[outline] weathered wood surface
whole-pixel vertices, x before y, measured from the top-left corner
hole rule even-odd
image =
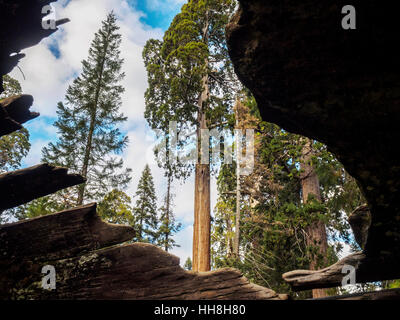
[[[60,167],[55,167],[48,164],[42,164],[32,167],[6,173],[0,175],[0,211],[14,207],[53,193],[62,189],[83,183],[86,180],[78,174],[68,174],[68,169]]]
[[[227,40],[230,55],[238,77],[256,98],[263,120],[274,123],[291,132],[300,134],[325,143],[330,151],[336,155],[350,174],[357,179],[368,203],[371,219],[367,237],[357,237],[370,261],[380,261],[383,276],[390,274],[400,278],[400,178],[400,158],[392,156],[400,138],[400,58],[400,47],[396,44],[400,22],[397,16],[399,4],[395,2],[382,6],[379,0],[365,1],[356,0],[353,4],[357,12],[357,30],[344,30],[341,26],[341,9],[345,5],[333,0],[321,2],[315,0],[268,2],[261,0],[239,0],[240,8],[227,28]],[[362,219],[355,219],[353,228],[361,232],[367,228]],[[363,280],[372,281],[377,277],[377,271],[371,269],[369,278],[366,274]]]
[[[312,300],[400,300],[400,289],[389,289],[387,290],[383,290],[379,291],[362,293],[350,294],[338,296],[333,296],[324,298],[316,299],[309,299]]]
[[[29,110],[33,103],[33,97],[30,95],[17,95],[4,99],[0,100],[0,136],[8,134],[22,128],[21,124],[33,119],[39,116],[40,114],[36,112],[32,112]]]
[[[0,265],[7,263],[13,263],[14,260],[21,260],[28,259],[34,261],[42,261],[68,258],[92,250],[98,249],[131,240],[134,236],[134,231],[132,227],[104,223],[96,213],[96,204],[90,204],[61,212],[15,223],[0,225],[0,254],[1,258]]]
[[[136,243],[94,251],[87,254],[69,259],[53,262],[57,275],[57,288],[53,292],[44,290],[40,287],[41,282],[40,265],[36,265],[26,270],[25,274],[34,274],[33,282],[23,290],[13,290],[19,294],[12,294],[12,298],[18,298],[22,294],[25,298],[32,299],[155,299],[275,299],[282,299],[274,291],[251,284],[235,269],[223,269],[215,272],[199,273],[187,272],[180,267],[178,258],[150,244]],[[19,288],[17,283],[15,288]]]
[[[278,295],[274,291],[250,283],[235,269],[225,269],[204,273],[187,272],[180,267],[178,258],[152,245],[140,243],[120,245],[118,244],[130,240],[135,236],[132,227],[112,225],[102,222],[96,213],[96,205],[93,204],[51,215],[6,225],[0,227],[0,299],[278,299],[287,299],[286,295]],[[41,288],[42,268],[46,265],[54,265],[56,272],[56,290],[50,291]]]
[[[348,218],[348,221],[353,231],[354,236],[356,241],[361,248],[364,249],[367,241],[368,236],[368,232],[371,224],[371,214],[369,209],[367,205],[363,205],[355,209]]]
[[[400,277],[399,265],[399,261],[389,254],[374,258],[369,256],[362,252],[357,252],[346,257],[334,264],[326,268],[319,270],[296,270],[283,274],[283,279],[289,283],[293,288],[293,289],[298,291],[316,288],[328,288],[341,286],[343,278],[347,275],[349,271],[343,268],[346,266],[351,266],[355,268],[355,279],[356,283],[375,282],[375,281],[396,279]]]

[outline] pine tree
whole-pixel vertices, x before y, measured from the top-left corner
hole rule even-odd
[[[56,165],[68,167],[72,172],[78,173],[87,179],[86,183],[58,194],[58,200],[62,202],[67,206],[80,205],[85,201],[98,200],[104,197],[107,192],[115,188],[123,189],[130,180],[130,168],[122,171],[123,161],[115,156],[121,153],[128,143],[127,137],[122,135],[117,126],[127,119],[119,111],[121,104],[121,95],[125,90],[119,83],[125,75],[121,70],[123,61],[120,57],[121,34],[119,34],[114,13],[110,13],[95,36],[90,46],[88,59],[82,61],[82,72],[68,88],[65,99],[67,104],[60,102],[57,108],[58,119],[54,124],[59,133],[59,139],[57,143],[51,143],[43,149],[43,161]]]
[[[97,212],[101,218],[109,223],[128,225],[135,227],[135,223],[133,215],[133,210],[130,205],[131,199],[127,194],[120,190],[114,189],[105,196],[98,204],[97,208]]]
[[[142,173],[142,175],[139,181],[135,197],[137,197],[136,204],[133,211],[136,224],[136,234],[135,241],[142,242],[147,242],[156,244],[158,239],[158,226],[159,222],[157,214],[157,201],[152,174],[149,166],[146,165]]]
[[[169,121],[176,120],[179,132],[188,131],[194,126],[196,132],[197,160],[194,167],[195,175],[194,232],[193,239],[193,271],[208,271],[210,267],[210,230],[211,226],[210,203],[210,165],[200,163],[200,151],[201,129],[222,128],[231,117],[233,100],[232,90],[235,79],[229,57],[224,34],[225,28],[235,7],[235,2],[230,0],[191,0],[182,7],[181,12],[174,19],[164,36],[163,41],[155,40],[148,41],[143,52],[143,56],[148,73],[149,88],[146,93],[146,107],[145,116],[152,129],[158,129],[165,133],[168,132]],[[182,165],[177,163],[178,168]]]
[[[186,260],[183,268],[188,271],[191,271],[192,269],[192,261],[190,257],[189,256]]]
[[[176,223],[174,215],[172,210],[173,204],[173,195],[171,191],[171,187],[172,179],[170,178],[167,182],[167,191],[165,195],[164,202],[161,208],[160,207],[161,216],[160,220],[161,224],[158,231],[159,235],[158,236],[158,245],[163,248],[167,252],[174,247],[180,247],[176,243],[174,239],[172,238],[175,233],[179,232],[182,226],[181,223]]]

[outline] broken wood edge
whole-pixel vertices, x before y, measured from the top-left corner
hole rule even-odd
[[[350,255],[342,259],[336,263],[326,268],[319,270],[296,270],[283,274],[283,279],[290,284],[294,291],[299,291],[320,288],[327,288],[343,286],[350,284],[373,282],[385,280],[391,280],[400,278],[400,271],[398,268],[399,257],[393,254],[385,256],[382,252],[380,256],[371,256],[362,251]]]
[[[18,130],[22,128],[22,124],[33,119],[37,118],[40,114],[36,112],[32,112],[29,110],[33,103],[33,98],[31,95],[21,94],[5,98],[0,101],[0,136],[6,135]]]
[[[357,252],[346,257],[334,264],[326,268],[319,270],[295,270],[283,274],[282,277],[286,282],[290,284],[294,291],[299,291],[320,288],[327,288],[341,286],[343,278],[346,276],[347,272],[342,272],[344,266],[350,266],[354,267],[356,271],[361,263],[366,259],[366,255],[362,252]]]
[[[84,183],[87,180],[78,174],[68,174],[68,168],[58,167],[46,163],[35,166],[6,173],[0,174],[0,195],[3,195],[0,199],[0,211],[12,208],[29,202],[39,198],[56,192],[63,189]],[[28,180],[30,184],[26,184]]]
[[[23,94],[19,94],[21,95],[16,95],[0,100],[0,105],[5,111],[8,116],[17,122],[21,124],[33,119],[39,116],[40,114],[36,112],[30,112],[30,108],[33,104],[34,99],[31,95]]]
[[[248,300],[252,299],[269,300],[286,300],[288,295],[279,295],[273,290],[250,283],[238,270],[230,268],[201,273],[184,270],[179,264],[179,258],[153,245],[144,243],[133,243],[99,249],[65,259],[60,259],[53,261],[34,262],[24,261],[17,270],[0,273],[0,282],[5,284],[7,288],[0,289],[0,296],[9,299],[30,299],[37,300],[72,299],[85,300],[90,299],[113,300],[117,299],[154,300]],[[41,280],[43,276],[40,271],[44,264],[53,265],[57,276],[57,288],[53,291],[44,290],[41,286]],[[18,270],[18,279],[14,281],[13,274]]]
[[[91,251],[116,245],[132,240],[135,235],[135,231],[131,226],[111,224],[103,221],[96,211],[97,203],[89,204],[56,213],[7,224],[0,226],[0,269],[17,261],[31,260],[32,261],[44,261],[66,259],[78,255],[84,254]],[[20,239],[21,233],[29,234],[31,242],[27,243],[24,239]]]

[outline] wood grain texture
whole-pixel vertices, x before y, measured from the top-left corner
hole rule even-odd
[[[287,299],[286,295],[279,295],[269,289],[249,283],[236,269],[224,269],[212,272],[198,273],[185,271],[180,267],[178,258],[150,244],[136,243],[121,246],[117,246],[93,251],[68,259],[54,261],[50,262],[55,268],[57,275],[57,288],[53,291],[48,291],[41,288],[41,275],[40,271],[43,264],[34,263],[25,265],[24,270],[18,270],[26,276],[19,282],[14,282],[12,289],[7,293],[9,298],[14,299],[66,299],[144,299],[148,300],[181,299],[187,300],[208,299],[232,299],[236,300],[247,299],[269,299],[278,300]]]
[[[130,226],[113,225],[103,222],[96,213],[96,204],[91,204],[74,209],[33,219],[6,225],[0,227],[0,299],[146,299],[266,299],[283,300],[289,298],[285,295],[279,295],[269,289],[252,284],[235,269],[224,269],[212,272],[197,273],[184,271],[179,264],[179,258],[164,251],[154,245],[141,243],[129,244],[120,244],[133,239],[134,231]],[[41,283],[43,275],[41,271],[44,265],[53,265],[56,271],[56,290],[49,291],[42,288]]]
[[[41,164],[32,167],[11,172],[0,174],[0,211],[18,206],[36,199],[56,192],[65,188],[83,183],[86,180],[77,174],[69,174],[67,168],[57,167],[47,164]]]

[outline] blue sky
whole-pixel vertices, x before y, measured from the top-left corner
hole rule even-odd
[[[128,0],[127,3],[135,11],[142,13],[139,19],[145,29],[148,28],[159,29],[163,31],[167,30],[172,20],[177,13],[179,13],[184,0],[174,0],[170,1],[154,0]],[[40,127],[37,123],[30,122],[25,126],[29,131],[31,135],[31,143],[40,140],[54,140],[55,137],[54,132],[50,127],[43,131],[43,125],[48,126],[52,126],[57,117],[41,115]],[[50,41],[47,46],[56,59],[60,59],[60,50],[58,41]],[[66,0],[61,5],[65,8],[70,4],[71,0]],[[72,78],[76,77],[79,74],[76,72],[72,74]],[[23,163],[24,167],[29,163]]]
[[[180,10],[182,5],[182,1],[178,1],[170,3],[166,5],[155,7],[156,1],[150,1],[130,0],[129,3],[133,8],[146,14],[140,20],[145,24],[150,26],[154,28],[160,28],[163,30],[167,30],[174,17]]]

